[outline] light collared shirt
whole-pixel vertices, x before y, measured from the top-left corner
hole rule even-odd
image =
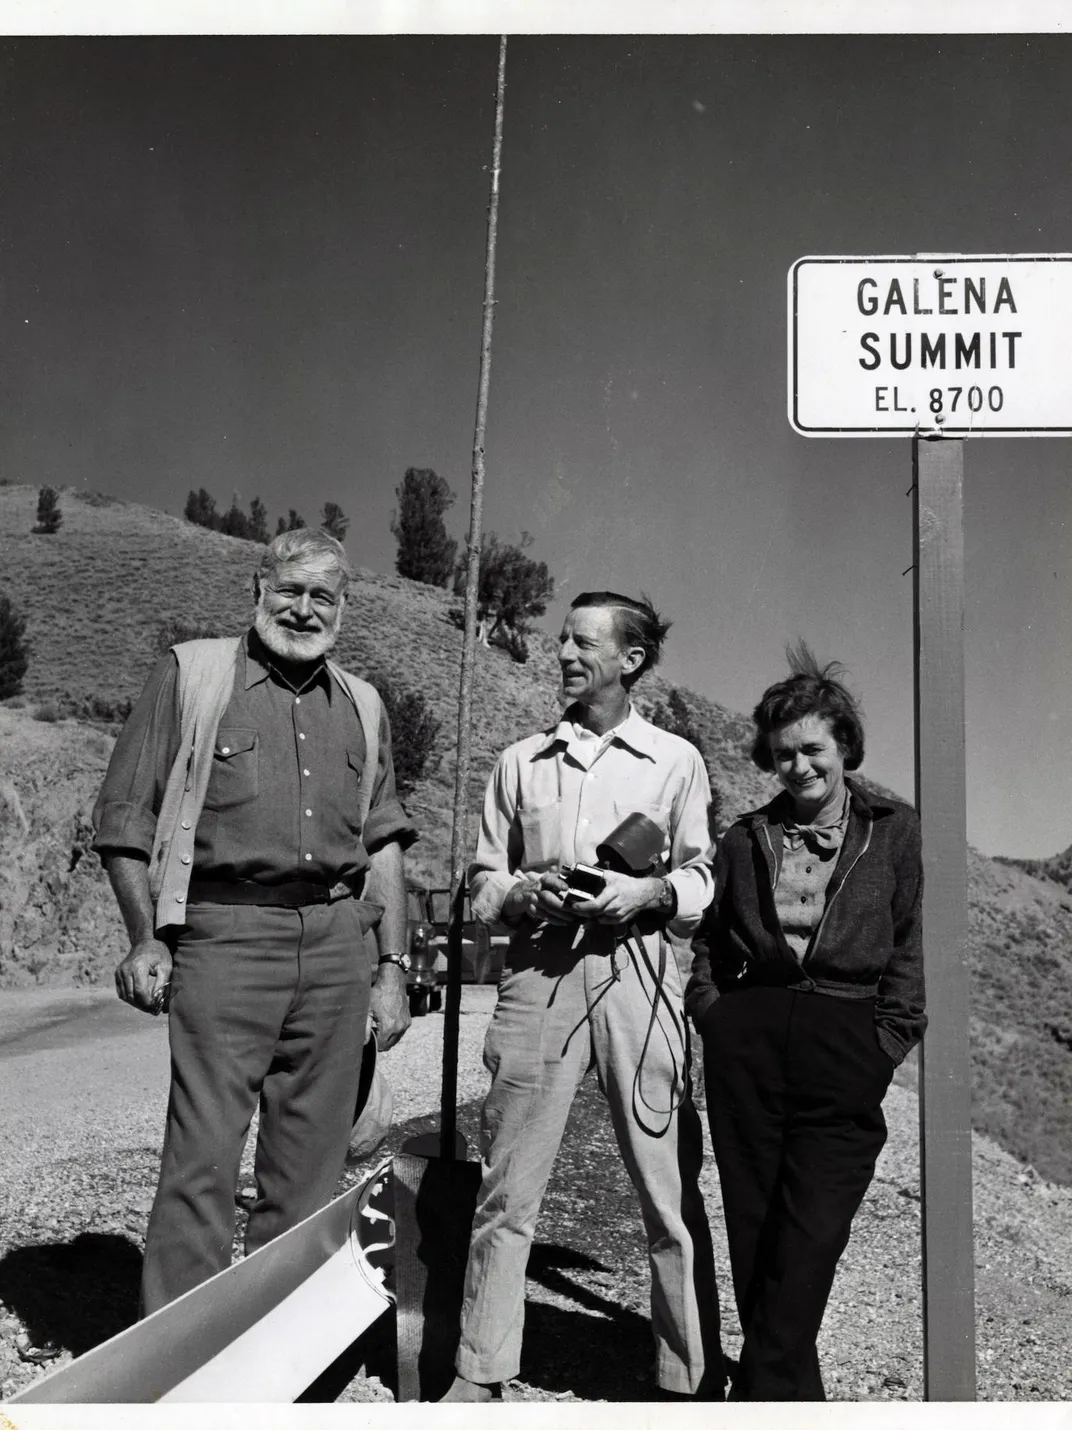
[[[527,874],[538,874],[570,863],[597,863],[597,847],[629,813],[640,812],[652,820],[664,833],[663,855],[677,898],[677,912],[667,929],[684,938],[695,929],[714,892],[710,864],[713,852],[708,823],[709,783],[703,760],[694,745],[649,723],[632,706],[626,719],[602,740],[578,731],[567,716],[552,730],[533,735],[509,747],[499,758],[487,786],[476,855],[469,874],[475,916],[488,923],[498,920],[507,892]]]

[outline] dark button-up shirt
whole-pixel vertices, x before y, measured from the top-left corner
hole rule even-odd
[[[304,688],[296,692],[279,675],[255,632],[250,631],[238,649],[233,694],[220,720],[205,803],[196,828],[192,873],[201,878],[277,883],[295,878],[355,882],[367,867],[369,853],[394,839],[406,848],[417,836],[396,795],[388,721],[381,715],[378,767],[369,815],[363,830],[359,825],[358,787],[367,751],[360,720],[352,703],[321,662]],[[96,851],[151,855],[158,809],[179,745],[176,658],[169,652],[156,666],[119,737],[93,815]]]

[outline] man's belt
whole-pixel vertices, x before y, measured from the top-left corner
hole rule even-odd
[[[331,886],[313,881],[292,880],[272,885],[259,884],[253,881],[217,881],[193,878],[190,883],[186,904],[209,903],[213,904],[270,906],[296,908],[308,905],[330,903],[357,895],[351,886],[341,881]]]

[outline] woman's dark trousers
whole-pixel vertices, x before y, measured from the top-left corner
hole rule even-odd
[[[825,1399],[815,1345],[839,1259],[848,1241],[852,1220],[870,1183],[887,1131],[880,1105],[893,1072],[893,1063],[876,1041],[873,999],[848,1000],[814,992],[762,986],[728,992],[701,1016],[708,1114],[721,1183],[735,1293],[744,1339],[733,1399],[783,1401]]]

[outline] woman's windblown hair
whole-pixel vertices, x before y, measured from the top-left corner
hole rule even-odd
[[[789,677],[768,687],[753,711],[756,732],[751,751],[751,759],[762,771],[771,772],[773,768],[769,737],[774,730],[810,716],[816,716],[826,721],[841,751],[847,772],[859,768],[864,758],[864,733],[861,707],[844,683],[845,668],[836,660],[821,667],[814,654],[802,639],[786,646],[786,653],[791,673]]]

